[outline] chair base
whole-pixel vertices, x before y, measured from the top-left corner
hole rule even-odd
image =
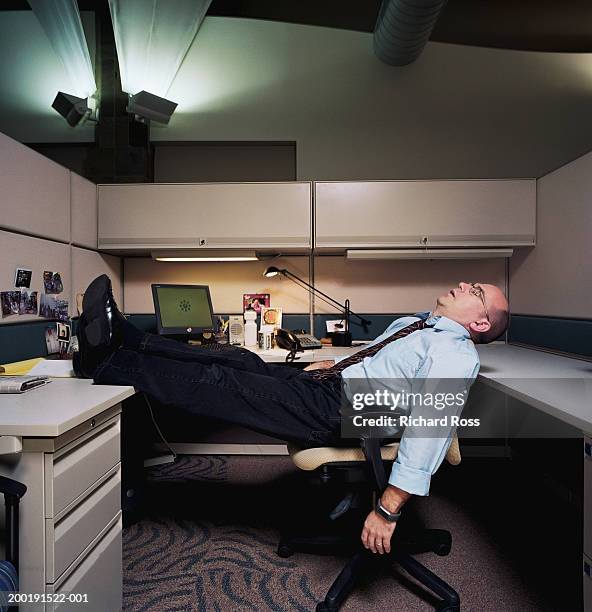
[[[393,538],[393,552],[389,555],[375,555],[360,546],[358,541],[345,538],[340,534],[317,536],[295,536],[282,537],[276,553],[281,557],[286,558],[298,551],[325,554],[333,554],[354,549],[355,553],[341,571],[330,588],[324,600],[317,605],[316,612],[337,612],[355,586],[358,580],[376,563],[393,562],[397,564],[422,585],[435,594],[439,602],[436,609],[442,612],[460,612],[460,599],[458,594],[453,588],[413,557],[409,553],[433,552],[441,556],[447,555],[451,548],[451,536],[449,531],[426,529],[408,539],[403,535]]]

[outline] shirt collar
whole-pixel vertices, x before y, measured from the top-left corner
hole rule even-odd
[[[448,331],[470,340],[470,335],[467,329],[459,323],[442,315],[432,315],[431,312],[427,311],[418,313],[414,315],[427,322],[425,323],[435,329]]]

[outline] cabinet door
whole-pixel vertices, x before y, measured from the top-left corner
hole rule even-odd
[[[505,246],[534,245],[535,234],[536,181],[525,179],[521,180],[480,180],[349,182],[315,182],[316,236],[315,247],[322,249],[412,247],[429,246],[434,247]]]
[[[311,183],[248,183],[105,185],[99,186],[99,248],[118,250],[143,250],[174,248],[235,248],[266,249],[271,248],[294,249],[310,247],[311,203]]]

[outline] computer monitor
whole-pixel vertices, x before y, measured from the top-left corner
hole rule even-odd
[[[170,336],[183,337],[199,336],[205,330],[212,330],[215,324],[209,287],[205,285],[186,285],[152,284],[152,291],[156,317],[158,334]]]

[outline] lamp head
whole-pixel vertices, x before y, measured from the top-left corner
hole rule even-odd
[[[270,266],[264,271],[263,276],[269,278],[275,277],[279,274],[283,274],[285,271],[273,266]]]

